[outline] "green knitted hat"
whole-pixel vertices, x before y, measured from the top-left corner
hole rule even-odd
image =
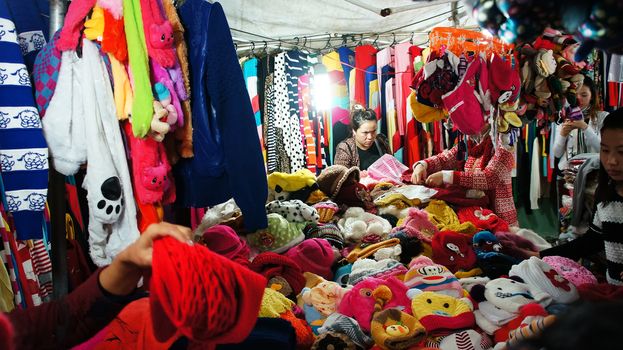
[[[249,244],[261,251],[271,251],[277,253],[282,253],[303,241],[305,237],[302,230],[307,223],[297,223],[289,222],[281,215],[274,213],[270,213],[268,216],[268,228],[254,233],[247,236]]]

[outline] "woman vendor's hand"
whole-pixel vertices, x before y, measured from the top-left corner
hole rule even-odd
[[[414,169],[414,171],[411,178],[411,183],[419,185],[423,185],[425,182],[427,174],[426,167],[421,164],[417,164]]]
[[[426,180],[426,186],[431,187],[441,187],[443,184],[443,176],[442,172],[437,172],[435,173],[430,175]]]

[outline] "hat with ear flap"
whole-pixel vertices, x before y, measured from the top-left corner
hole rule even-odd
[[[493,57],[489,65],[489,78],[490,76],[489,86],[491,93],[491,102],[495,104],[516,101],[520,92],[521,84],[519,72],[511,67],[511,63],[503,60],[500,56],[496,54]]]

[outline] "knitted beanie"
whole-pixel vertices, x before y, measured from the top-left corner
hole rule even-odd
[[[459,298],[463,296],[463,289],[457,278],[444,266],[436,264],[429,258],[425,256],[420,256],[413,259],[409,265],[409,269],[405,276],[404,282],[407,287],[416,289],[444,294]]]
[[[287,201],[272,201],[266,204],[266,209],[268,213],[276,213],[282,216],[290,222],[309,222],[318,223],[319,219],[319,216],[316,209],[306,204],[299,200],[289,200]]]
[[[312,224],[307,225],[303,230],[304,234],[307,239],[312,238],[318,238],[327,240],[332,246],[340,250],[344,247],[344,240],[343,235],[340,229],[334,224],[326,223],[328,224]]]
[[[392,259],[385,259],[378,261],[371,259],[360,259],[354,262],[349,278],[349,284],[354,285],[366,278],[372,277],[382,279],[386,279],[392,276],[396,276],[396,277],[404,275],[407,271],[404,265],[397,261]]]
[[[450,231],[442,231],[435,235],[432,240],[433,261],[439,264],[446,266],[450,271],[455,272],[459,270],[469,270],[475,266],[476,262],[476,255],[472,248],[471,239],[469,236]]]
[[[152,275],[150,285],[150,300],[154,333],[160,342],[169,339],[177,334],[187,337],[192,343],[210,345],[241,342],[248,336],[255,325],[267,281],[264,277],[211,251],[202,245],[196,244],[192,246],[180,242],[169,236],[154,241]]]
[[[449,335],[443,338],[439,344],[439,349],[450,350],[486,350],[492,348],[492,342],[486,334],[482,334],[472,329],[468,329],[455,333]]]
[[[470,222],[474,224],[477,228],[494,232],[509,232],[509,224],[494,213],[489,209],[478,207],[464,207],[457,210],[457,215],[461,223]]]
[[[426,335],[426,330],[415,317],[404,312],[396,308],[391,308],[379,312],[374,315],[371,325],[371,334],[375,343],[383,349],[390,350],[407,349],[420,343]]]
[[[289,257],[271,252],[265,252],[256,256],[250,264],[250,269],[266,277],[270,282],[273,277],[280,277],[284,278],[291,288],[294,295],[298,295],[305,285],[305,279],[302,271],[297,263]]]
[[[543,261],[549,265],[565,278],[577,287],[583,284],[597,284],[597,279],[590,271],[583,266],[572,260],[571,259],[559,256],[547,256],[542,258]]]
[[[332,280],[333,274],[331,269],[335,259],[334,258],[333,250],[330,244],[327,240],[318,238],[314,238],[305,240],[293,248],[287,251],[285,255],[297,262],[303,272],[311,272],[320,276],[328,280]]]
[[[247,266],[249,265],[249,261],[250,249],[248,245],[231,227],[222,225],[216,225],[206,230],[202,236],[200,243],[202,243],[214,252],[232,260]]]
[[[470,306],[467,302],[450,296],[432,292],[424,292],[412,298],[412,306],[413,314],[426,329],[429,333],[442,330],[452,330],[470,328],[475,325],[474,315]]]
[[[247,239],[250,245],[261,251],[271,251],[277,253],[282,253],[301,242],[304,240],[304,235],[301,229],[306,225],[303,223],[290,223],[285,218],[280,215],[275,213],[268,214],[268,228],[251,234],[247,235]]]
[[[529,260],[525,260],[511,268],[509,275],[521,277],[531,288],[539,292],[543,292],[549,294],[552,298],[552,303],[557,303],[568,304],[573,302],[579,298],[578,292],[575,286],[562,276],[552,267],[537,257],[531,257]],[[548,306],[546,304],[542,306]]]
[[[395,228],[392,232],[402,231],[405,232],[411,236],[419,238],[421,241],[430,243],[433,236],[438,232],[437,226],[433,225],[429,219],[429,215],[426,211],[415,208],[410,208],[408,211],[408,216],[404,220],[402,226]]]
[[[321,190],[332,199],[334,199],[340,191],[343,185],[350,179],[358,182],[360,178],[359,168],[355,167],[348,168],[342,165],[332,165],[323,170],[316,180]]]
[[[369,348],[373,341],[361,328],[355,319],[336,312],[326,318],[322,327],[319,328],[319,334],[328,333],[326,332],[345,334],[358,346],[365,349]]]
[[[429,204],[424,210],[429,213],[429,220],[440,229],[443,229],[443,227],[460,223],[456,214],[444,201],[440,200],[432,200]]]

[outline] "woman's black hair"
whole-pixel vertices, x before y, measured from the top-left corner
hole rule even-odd
[[[616,200],[617,196],[615,185],[607,173],[602,163],[600,165],[598,176],[598,186],[596,190],[595,197],[596,203],[603,202],[604,204]],[[623,130],[623,108],[620,108],[605,117],[601,130],[601,136],[607,130]]]
[[[585,302],[581,304],[570,305],[568,309],[561,314],[557,315],[556,321],[539,335],[524,341],[515,346],[509,346],[510,350],[526,349],[569,350],[602,349],[621,349],[620,338],[623,331],[623,323],[619,321],[623,309],[623,302],[618,300],[604,302]]]
[[[584,76],[583,86],[585,86],[589,89],[591,93],[591,97],[589,103],[588,112],[587,110],[587,115],[590,119],[591,120],[595,121],[597,117],[597,94],[596,87],[594,82],[590,77],[586,76]]]
[[[356,132],[365,122],[372,121],[376,122],[377,120],[376,114],[373,110],[360,105],[354,105],[351,112],[350,121],[350,125],[352,130]]]

